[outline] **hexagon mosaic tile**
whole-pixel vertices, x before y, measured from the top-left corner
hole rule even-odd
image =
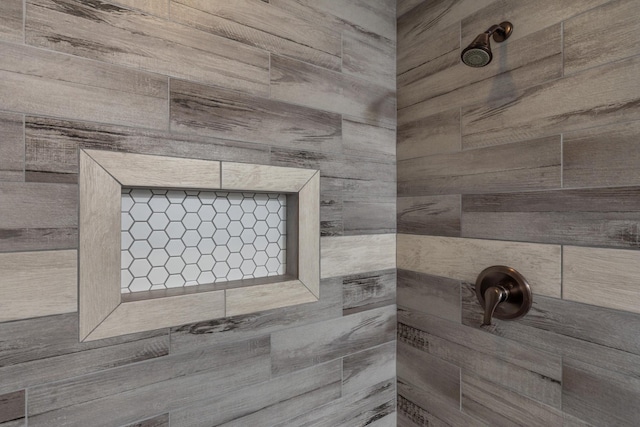
[[[281,275],[285,273],[286,257],[286,195],[279,194],[143,189],[123,189],[121,213],[121,293],[137,292],[214,283],[234,280]]]

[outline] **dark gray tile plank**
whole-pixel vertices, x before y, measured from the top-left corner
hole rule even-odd
[[[24,117],[18,114],[4,113],[0,113],[0,181],[24,181],[25,158],[24,153],[25,149],[24,136]]]
[[[394,41],[372,33],[358,30],[352,31],[345,31],[342,37],[343,41],[342,52],[342,72],[346,74],[365,79],[379,84],[388,88],[395,89],[396,76],[396,71],[395,51],[396,45]]]
[[[12,422],[17,422],[25,417],[26,414],[25,409],[26,404],[25,399],[25,390],[18,391],[0,395],[0,425],[4,426],[4,423]]]
[[[431,155],[457,152],[461,150],[460,117],[460,108],[456,108],[446,111],[423,117],[413,121],[403,120],[401,125],[398,126],[397,139],[397,160],[404,160]],[[403,117],[403,113],[399,113],[399,121]]]
[[[284,103],[269,99],[255,97],[227,90],[204,86],[186,81],[171,81],[171,124],[172,130],[185,133],[218,138],[234,139],[257,143],[324,151],[339,151],[341,147],[341,119],[339,115]]]
[[[396,203],[354,201],[345,200],[343,206],[344,235],[382,234],[396,232]]]
[[[220,345],[229,341],[242,340],[283,330],[293,327],[305,325],[341,317],[342,313],[342,278],[325,279],[321,280],[320,289],[320,301],[277,309],[197,323],[174,328],[171,331],[171,344],[172,354],[190,352],[213,345]]]
[[[464,195],[462,199],[462,237],[485,238],[520,241],[628,248],[640,248],[640,242],[638,213],[640,209],[640,188],[605,188],[601,189],[570,190],[501,194]]]
[[[640,135],[640,121],[635,121],[565,133],[563,137],[563,187],[592,187],[640,185],[640,175],[638,171],[640,167],[640,151],[636,149]]]
[[[168,105],[168,82],[166,77],[41,49],[20,45],[0,43],[0,97],[3,101],[3,109],[24,113],[134,126],[145,128],[166,129],[168,125],[167,109]]]
[[[336,358],[341,357],[378,345],[391,341],[395,338],[395,306],[388,306],[339,318],[272,333],[272,371],[274,375],[280,375]]]
[[[28,116],[26,120],[25,136],[26,140],[26,166],[28,179],[35,180],[77,182],[78,162],[78,148],[91,149],[101,149],[176,157],[181,157],[216,160],[238,161],[262,164],[269,164],[269,148],[262,145],[165,132],[89,123]]]
[[[173,20],[189,25],[204,31],[278,54],[291,57],[331,69],[339,70],[341,58],[341,42],[340,33],[321,25],[319,21],[313,22],[302,19],[294,13],[290,13],[267,3],[255,1],[215,2],[196,0],[171,0],[171,16]]]
[[[534,138],[596,126],[637,119],[640,106],[639,100],[640,83],[636,77],[640,66],[640,57],[633,57],[555,80],[524,90],[518,90],[514,94],[498,100],[462,108],[462,137],[463,147],[473,147],[500,144]]]
[[[343,153],[351,155],[378,158],[383,160],[387,160],[393,157],[396,152],[396,136],[395,127],[374,122],[373,121],[350,116],[343,116],[342,125]]]
[[[382,305],[394,304],[396,293],[396,270],[382,270],[382,271],[346,276],[342,278],[343,306],[343,313],[349,314],[365,310]]]
[[[397,401],[398,423],[398,427],[428,427],[434,424],[432,420],[434,417],[425,410],[402,396],[398,396]]]
[[[169,414],[164,414],[158,416],[130,424],[124,427],[169,427]]]
[[[197,31],[185,26],[99,1],[85,2],[74,0],[29,0],[27,6],[26,29],[26,40],[28,44],[106,62],[142,69],[169,76],[216,85],[256,94],[268,95],[269,91],[269,54],[265,52],[228,39]],[[145,46],[141,50],[131,46]]]
[[[16,43],[22,43],[24,34],[23,29],[23,0],[5,0],[0,3],[0,16],[2,16],[2,20],[0,22],[0,39]]]
[[[399,233],[412,234],[421,234],[454,237],[460,237],[461,206],[461,197],[458,195],[441,195],[433,196],[399,197],[397,203],[397,227]]]
[[[563,409],[568,413],[577,417],[583,418],[596,425],[635,426],[640,418],[640,407],[637,403],[640,399],[640,381],[637,376],[631,376],[607,370],[567,358],[563,364]]]
[[[500,192],[554,188],[560,188],[561,157],[560,136],[555,136],[530,141],[472,150],[451,154],[444,154],[398,161],[398,195],[403,196],[415,196],[445,194]]]
[[[342,390],[343,394],[347,395],[373,386],[376,384],[395,377],[396,373],[396,342],[390,342],[367,350],[344,357],[342,363],[343,369]]]
[[[401,269],[398,269],[397,298],[397,302],[399,306],[423,313],[428,314],[459,323],[461,310],[460,301],[460,281]]]
[[[525,425],[533,427],[562,427],[563,419],[561,411],[532,399],[520,395],[472,375],[462,373],[462,410],[470,415],[483,420],[493,427],[505,427]]]
[[[395,88],[390,88],[355,77],[317,67],[298,61],[272,54],[271,61],[271,97],[278,100],[341,114],[345,114],[388,124],[394,125],[396,116],[395,99]]]
[[[265,423],[274,424],[297,416],[340,397],[342,372],[341,361],[335,360],[302,370],[229,393],[207,402],[174,410],[171,414],[171,427],[208,427],[212,425],[226,425],[256,426]]]

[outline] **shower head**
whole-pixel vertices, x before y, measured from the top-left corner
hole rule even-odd
[[[497,25],[493,25],[486,31],[475,38],[472,43],[463,50],[461,54],[462,63],[472,67],[483,67],[490,63],[492,59],[492,54],[490,44],[490,36],[493,35],[494,41],[499,42],[506,40],[511,34],[514,26],[509,22],[505,21]]]

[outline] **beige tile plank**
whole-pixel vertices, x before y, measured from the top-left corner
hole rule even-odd
[[[563,134],[563,186],[568,188],[577,187],[605,187],[635,185],[640,185],[640,176],[637,171],[640,167],[640,153],[637,149],[637,142],[640,137],[640,121],[632,121],[606,126],[591,128]]]
[[[461,284],[459,280],[444,278],[406,270],[398,269],[397,294],[397,302],[398,306],[449,320],[453,322],[460,322],[461,316],[460,289]]]
[[[339,115],[288,104],[268,99],[255,97],[231,91],[204,86],[189,82],[179,81],[171,81],[171,130],[185,133],[218,138],[226,138],[276,146],[297,147],[303,149],[312,149],[320,151],[335,151],[341,149],[341,120]]]
[[[561,136],[554,136],[523,142],[463,151],[459,153],[445,154],[403,160],[398,162],[398,195],[403,196],[422,196],[426,195],[497,192],[551,189],[561,187]]]
[[[569,300],[621,310],[640,313],[640,291],[638,287],[638,277],[640,277],[640,254],[634,250],[611,249],[565,246],[563,250],[563,298]]]
[[[0,294],[4,307],[0,314],[0,322],[72,312],[77,311],[77,251],[72,250],[58,251],[22,252],[0,254],[0,275],[4,278],[0,282]]]
[[[374,82],[391,89],[395,89],[396,83],[396,68],[395,51],[396,45],[394,41],[368,32],[355,30],[343,32],[342,59],[342,72],[346,74],[365,79]]]
[[[462,135],[463,147],[470,147],[504,143],[590,127],[637,119],[638,115],[638,93],[640,93],[640,82],[636,77],[640,71],[640,56],[608,64],[524,90],[518,90],[511,96],[491,102],[462,108]]]
[[[30,47],[0,43],[0,97],[3,101],[3,108],[11,111],[92,121],[152,128],[166,129],[168,125],[167,114],[167,79],[160,76]],[[72,74],[69,69],[76,70]]]
[[[395,334],[395,306],[388,306],[314,324],[275,332],[271,336],[272,350],[271,355],[273,375],[277,376],[360,351],[394,340]]]
[[[316,171],[316,173],[311,177],[298,194],[298,245],[297,249],[298,253],[298,273],[299,279],[302,283],[316,298],[320,297],[320,224],[320,173]]]
[[[206,0],[171,0],[171,15],[172,19],[204,31],[278,54],[295,58],[310,63],[331,69],[340,70],[341,58],[341,42],[340,33],[321,25],[319,21],[306,20],[296,14],[261,1],[241,0],[232,2],[213,2]]]
[[[295,192],[299,192],[318,171],[310,169],[295,168],[228,162],[222,162],[222,188],[226,189],[241,190],[266,191]]]
[[[493,265],[504,265],[516,269],[527,279],[531,286],[534,297],[538,294],[560,298],[561,290],[561,246],[540,244],[444,237],[399,234],[398,239],[398,268],[461,280],[473,283],[482,270]]]
[[[397,203],[397,216],[398,232],[408,234],[423,234],[456,237],[460,237],[461,223],[461,197],[458,195],[439,195],[437,196],[419,196],[399,197]]]
[[[342,122],[343,151],[347,154],[385,159],[395,155],[396,151],[396,131],[394,127],[382,124],[356,117],[344,115]]]
[[[310,292],[300,281],[295,280],[266,285],[258,285],[247,287],[231,289],[226,290],[226,316],[235,316],[287,306],[307,303],[316,301],[317,297]]]
[[[115,0],[111,3],[116,3],[124,6],[129,7],[154,15],[164,18],[169,18],[170,12],[170,5],[169,7],[170,0]]]
[[[25,167],[24,117],[20,114],[0,113],[0,181],[24,181],[25,175],[24,173]]]
[[[161,187],[166,188],[170,187],[204,189],[221,189],[220,170],[220,162],[196,159],[192,159],[125,153],[101,150],[85,150],[83,151],[101,166],[123,186]]]
[[[395,124],[395,88],[389,88],[354,77],[279,56],[273,55],[271,59],[271,97],[278,100],[341,114],[346,114],[389,124]]]
[[[0,252],[13,252],[41,250],[77,249],[78,245],[78,238],[77,227],[68,227],[64,228],[22,228],[0,229]]]
[[[38,229],[49,228],[74,228],[78,226],[77,211],[78,201],[77,186],[64,184],[26,183],[0,182],[0,228],[4,230]]]
[[[325,237],[321,238],[321,277],[325,278],[380,270],[390,268],[396,268],[396,234],[381,234],[379,235],[347,236]]]
[[[396,377],[396,342],[390,342],[347,356],[343,358],[343,365],[342,388],[343,394],[348,395],[373,386],[388,379]]]
[[[26,27],[26,40],[28,44],[106,62],[138,68],[165,75],[229,88],[256,94],[268,95],[269,73],[269,54],[235,41],[201,32],[178,24],[134,11],[99,2],[90,3],[73,0],[58,1],[50,0],[28,0]],[[142,51],[131,46],[145,46]]]
[[[403,121],[402,125],[398,126],[397,137],[397,160],[403,160],[430,155],[458,152],[461,151],[461,133],[460,108],[455,108],[418,119],[414,121]],[[398,119],[402,118],[403,113],[399,111]]]
[[[0,16],[2,16],[2,20],[0,22],[0,39],[11,42],[18,43],[22,43],[24,35],[23,26],[23,0],[6,0],[1,2],[0,3]]]

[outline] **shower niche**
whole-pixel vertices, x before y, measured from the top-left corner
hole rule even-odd
[[[135,154],[96,150],[80,150],[79,308],[80,340],[87,341],[316,301],[319,297],[319,171],[315,170],[230,162]]]

